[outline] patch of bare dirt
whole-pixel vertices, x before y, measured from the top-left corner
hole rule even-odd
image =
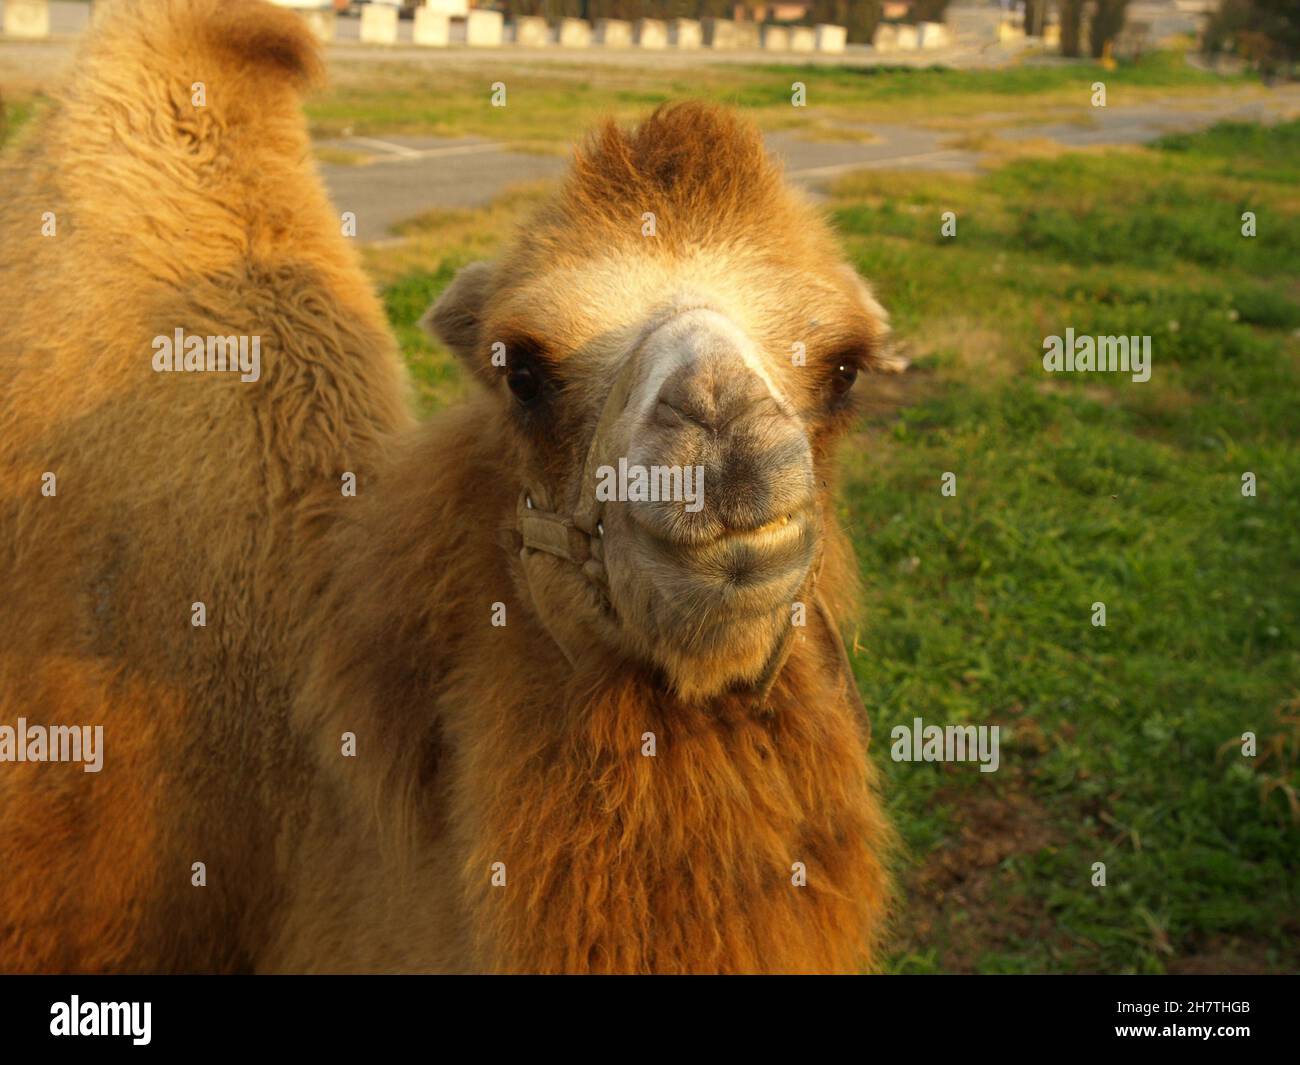
[[[967,791],[939,797],[955,809],[953,832],[946,842],[923,860],[901,886],[902,906],[893,951],[916,954],[937,948],[939,968],[946,973],[975,973],[982,955],[1012,948],[1025,939],[1049,939],[1055,926],[1037,902],[1020,891],[1016,873],[1003,867],[1012,857],[1029,855],[1058,842],[1049,817],[1033,797],[1012,787],[971,794]]]
[[[1289,957],[1276,954],[1276,946],[1260,940],[1226,935],[1218,935],[1210,938],[1204,946],[1193,953],[1169,960],[1166,968],[1169,975],[1212,975],[1267,974],[1294,973],[1300,970],[1300,957],[1293,951]],[[1292,944],[1300,942],[1300,918],[1289,922],[1282,930]],[[1274,957],[1270,959],[1270,951],[1274,952]]]

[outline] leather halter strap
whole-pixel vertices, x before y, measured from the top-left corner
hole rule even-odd
[[[568,638],[563,634],[568,625],[557,613],[559,607],[538,590],[544,586],[545,576],[540,570],[539,554],[546,554],[577,565],[597,593],[603,610],[612,617],[613,608],[608,595],[608,578],[604,563],[602,514],[604,505],[595,495],[596,472],[613,446],[614,429],[625,410],[640,359],[639,345],[635,354],[625,362],[607,396],[587,450],[572,516],[562,513],[544,488],[524,486],[517,501],[516,521],[522,545],[519,554],[534,605],[545,628],[573,667],[585,649],[576,638]]]
[[[522,541],[521,558],[527,568],[536,551],[541,551],[578,565],[591,582],[603,590],[607,588],[607,576],[604,569],[602,516],[604,503],[596,497],[595,486],[596,476],[606,452],[612,448],[614,429],[626,407],[640,358],[634,357],[626,361],[608,394],[588,447],[572,517],[558,511],[543,489],[531,490],[525,485],[517,505],[517,522]]]

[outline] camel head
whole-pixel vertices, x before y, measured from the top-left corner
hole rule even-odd
[[[887,318],[865,284],[840,257],[833,237],[815,210],[786,187],[755,129],[723,110],[700,103],[662,108],[631,133],[608,124],[578,150],[563,189],[520,232],[500,260],[463,269],[426,321],[493,393],[518,483],[519,580],[539,618],[570,658],[611,653],[655,669],[670,688],[689,700],[764,682],[786,645],[798,608],[816,581],[831,515],[827,488],[831,446],[853,419],[857,378],[878,360]]]

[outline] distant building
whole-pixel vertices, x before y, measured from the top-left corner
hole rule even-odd
[[[806,17],[811,7],[811,0],[772,0],[751,6],[740,3],[734,4],[733,17],[736,21],[775,22],[800,22]]]

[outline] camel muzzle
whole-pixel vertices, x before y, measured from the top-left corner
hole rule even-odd
[[[810,603],[833,636],[841,670],[848,670],[847,655],[830,614],[816,589],[822,551],[809,444],[791,408],[761,368],[747,339],[728,321],[708,308],[687,308],[654,323],[644,331],[616,375],[590,439],[577,495],[565,512],[544,485],[523,485],[516,507],[520,559],[539,620],[573,667],[594,644],[554,595],[555,558],[573,565],[597,595],[604,625],[620,623],[610,597],[605,521],[611,506],[628,508],[628,528],[638,528],[683,567],[722,574],[716,603],[721,615],[745,613],[747,593],[756,610],[773,608],[759,593],[736,588],[795,573],[793,601]],[[601,491],[602,476],[627,468],[696,470],[702,474],[703,504],[692,510],[688,498],[620,498]],[[758,706],[764,706],[793,648],[795,625],[787,623],[754,685]],[[848,687],[857,695],[849,670]]]

